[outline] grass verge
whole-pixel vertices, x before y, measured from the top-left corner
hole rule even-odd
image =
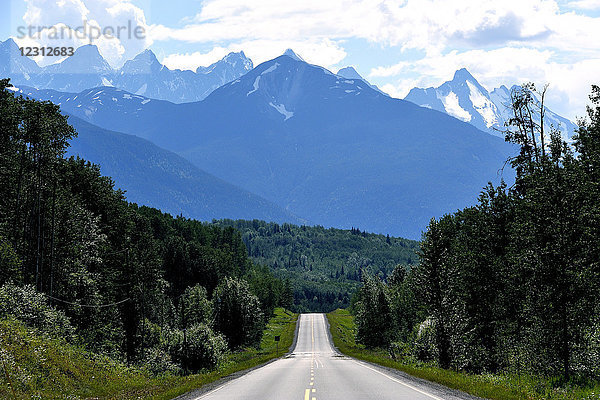
[[[218,370],[184,377],[171,375],[155,376],[145,371],[129,367],[104,357],[98,356],[60,341],[51,339],[38,335],[19,322],[10,320],[0,321],[0,398],[17,400],[26,399],[148,399],[170,399],[236,372],[257,366],[285,353],[291,347],[294,337],[297,315],[279,308],[267,325],[260,348],[249,348],[229,354],[226,361]],[[275,335],[281,336],[278,355],[274,339]]]
[[[355,342],[355,325],[352,315],[346,310],[339,309],[327,314],[334,345],[344,354],[362,360],[403,371],[411,375],[471,394],[483,398],[497,400],[535,400],[539,399],[562,400],[587,400],[600,399],[600,382],[587,382],[583,384],[574,384],[560,385],[557,380],[528,376],[520,376],[504,374],[469,374],[462,372],[442,369],[433,365],[407,360],[393,361],[387,351],[379,349],[367,349],[363,346]]]

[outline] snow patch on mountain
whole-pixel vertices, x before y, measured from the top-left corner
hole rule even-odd
[[[274,108],[281,114],[285,117],[283,121],[286,121],[294,115],[294,112],[290,111],[286,109],[285,105],[281,104],[277,105],[272,102],[269,102],[269,105]]]
[[[469,122],[472,118],[471,114],[460,106],[458,96],[454,92],[450,92],[448,95],[439,97],[442,102],[443,102],[446,112],[451,115],[465,122]]]
[[[261,76],[262,75],[260,75],[256,77],[254,82],[253,85],[253,90],[249,91],[246,95],[247,96],[255,92],[259,89],[259,84]]]
[[[466,81],[470,94],[469,98],[473,106],[479,113],[483,118],[488,129],[498,122],[497,113],[496,107],[490,99],[483,95],[479,89],[475,85],[469,81]]]
[[[267,69],[260,74],[263,75],[264,75],[269,73],[275,71],[280,64],[279,63],[275,63],[275,64],[271,66]]]

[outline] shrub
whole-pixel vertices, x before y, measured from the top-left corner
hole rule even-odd
[[[0,319],[15,318],[47,335],[58,338],[62,338],[68,341],[73,341],[75,331],[66,315],[61,311],[56,309],[48,304],[47,298],[42,294],[36,291],[32,285],[27,285],[20,287],[9,282],[0,288]]]
[[[166,345],[173,360],[177,361],[184,369],[191,371],[198,371],[202,369],[214,369],[221,363],[227,351],[227,344],[224,337],[220,334],[213,331],[210,327],[202,323],[193,325],[184,331],[182,330],[175,330],[166,334]]]
[[[181,368],[177,364],[173,362],[172,358],[169,353],[162,349],[158,347],[151,347],[153,348],[146,349],[144,353],[143,363],[143,367],[155,374],[161,374],[166,373],[177,374],[181,373]]]

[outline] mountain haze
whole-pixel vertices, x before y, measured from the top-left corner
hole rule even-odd
[[[287,222],[302,224],[307,222],[260,197],[225,182],[218,178],[201,170],[176,154],[162,149],[139,137],[105,130],[88,123],[76,117],[70,116],[69,121],[77,130],[79,136],[72,140],[67,154],[77,155],[101,166],[102,174],[113,178],[117,187],[125,189],[128,200],[143,205],[160,208],[164,212],[205,221],[224,218],[239,219],[257,219],[282,223]]]
[[[292,212],[318,224],[343,228],[357,227],[372,231],[418,238],[430,218],[472,203],[473,197],[489,180],[500,180],[499,172],[512,149],[510,145],[448,115],[383,95],[360,80],[343,78],[321,67],[285,55],[259,65],[250,72],[212,92],[203,102],[173,104],[105,87],[74,94],[61,94],[49,91],[32,91],[32,96],[60,96],[52,99],[65,110],[110,130],[139,135],[186,158],[203,170],[267,199]],[[511,172],[507,171],[504,177],[511,181]]]

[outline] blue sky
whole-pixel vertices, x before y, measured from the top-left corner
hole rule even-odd
[[[600,84],[600,46],[597,39],[600,28],[600,0],[360,0],[306,0],[300,1],[278,0],[99,0],[1,0],[0,40],[14,36],[21,45],[58,44],[44,32],[33,37],[19,37],[17,28],[31,26],[80,26],[84,19],[99,28],[121,26],[129,22],[144,29],[144,39],[111,38],[101,37],[94,40],[103,56],[116,68],[146,48],[151,48],[169,68],[191,69],[214,62],[229,52],[243,50],[256,64],[278,56],[287,48],[292,48],[306,60],[334,70],[351,64],[365,77],[395,97],[404,97],[412,87],[437,86],[452,77],[455,70],[465,66],[489,91],[502,84],[510,85],[527,81],[550,85],[548,102],[551,108],[571,119],[584,115],[591,84]],[[64,40],[59,44],[79,46],[90,42],[89,38]],[[35,60],[42,65],[58,61],[51,58]]]

